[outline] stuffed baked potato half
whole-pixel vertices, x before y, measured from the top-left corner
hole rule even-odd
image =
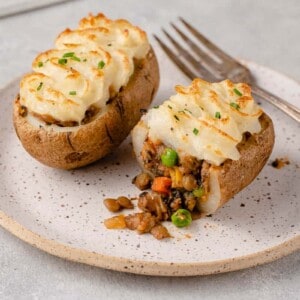
[[[159,73],[158,64],[154,53],[148,42],[145,32],[124,20],[109,20],[104,15],[100,14],[96,16],[91,15],[80,21],[78,29],[74,30],[67,29],[59,35],[56,41],[56,48],[47,51],[37,56],[33,63],[34,72],[23,77],[20,86],[20,93],[14,102],[13,113],[14,127],[19,138],[27,152],[43,164],[56,168],[69,169],[77,168],[93,162],[105,156],[118,146],[127,136],[132,128],[140,119],[143,109],[147,108],[151,102],[159,85]]]
[[[189,87],[176,86],[177,93],[158,107],[149,110],[134,128],[132,134],[134,150],[138,160],[145,174],[150,174],[149,180],[152,191],[142,193],[139,198],[139,207],[145,211],[155,207],[152,213],[156,215],[164,215],[164,219],[168,218],[180,209],[185,209],[196,215],[200,213],[206,215],[213,213],[252,181],[259,173],[267,161],[272,151],[274,143],[274,130],[272,121],[253,100],[250,87],[245,84],[235,84],[228,80],[218,83],[209,83],[196,78]],[[160,204],[154,206],[152,202]],[[140,180],[138,175],[135,181]]]

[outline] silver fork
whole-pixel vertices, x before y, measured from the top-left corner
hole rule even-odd
[[[182,39],[192,51],[188,51],[169,34],[166,30],[162,29],[168,39],[177,51],[179,53],[176,53],[156,35],[154,35],[155,38],[164,51],[175,64],[191,79],[193,79],[199,76],[209,81],[214,82],[228,78],[234,82],[244,82],[250,84],[252,89],[253,94],[265,100],[278,108],[284,112],[289,116],[298,122],[300,122],[300,109],[292,104],[256,85],[254,79],[251,75],[249,69],[230,56],[210,41],[186,21],[182,18],[179,18],[187,30],[201,43],[198,43],[208,51],[205,51],[200,47],[181,30],[175,25],[172,22],[171,25]],[[190,67],[186,64],[186,60],[192,66]],[[191,54],[193,50],[195,55]],[[196,54],[198,59],[194,58]]]

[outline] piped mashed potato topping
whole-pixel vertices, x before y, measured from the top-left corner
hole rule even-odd
[[[148,137],[153,141],[161,142],[168,147],[175,149],[179,155],[191,155],[201,160],[205,160],[215,165],[219,165],[227,159],[238,160],[240,156],[237,146],[243,137],[243,133],[248,132],[252,134],[260,132],[261,128],[259,117],[263,112],[255,102],[251,95],[251,89],[247,84],[241,83],[235,84],[228,80],[217,83],[210,83],[200,79],[195,79],[190,86],[186,87],[182,86],[176,86],[176,90],[177,94],[171,97],[160,106],[152,108],[142,119],[143,125],[148,127],[149,132]]]
[[[49,50],[37,56],[32,65],[34,73],[26,75],[22,80],[20,86],[20,104],[33,114],[39,116],[44,116],[60,122],[73,122],[79,125],[84,118],[87,110],[93,105],[99,110],[105,110],[106,102],[118,92],[123,85],[125,87],[134,71],[134,59],[143,59],[150,50],[150,46],[145,32],[124,20],[109,20],[102,13],[96,16],[90,15],[80,21],[78,29],[74,30],[67,29],[56,38],[55,49]]]

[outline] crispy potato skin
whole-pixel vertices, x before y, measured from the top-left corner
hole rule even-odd
[[[42,128],[35,127],[28,122],[26,117],[21,116],[19,112],[19,103],[18,99],[15,100],[13,110],[13,120],[16,133],[27,152],[32,156],[42,163],[51,167],[63,169],[72,169],[84,166],[93,162],[103,157],[114,150],[127,136],[132,128],[139,120],[141,116],[141,109],[146,109],[150,104],[158,88],[159,82],[159,70],[157,60],[152,48],[144,59],[137,62],[134,73],[131,77],[128,85],[120,90],[120,91],[114,98],[110,99],[107,109],[107,113],[87,124],[79,126],[77,130],[70,132],[58,132],[54,130],[48,131]]]
[[[219,204],[219,208],[227,202],[236,194],[248,185],[254,180],[266,163],[273,149],[275,136],[273,124],[269,116],[264,113],[260,118],[262,129],[259,133],[252,135],[247,139],[238,144],[238,149],[240,153],[240,159],[236,161],[232,160],[227,160],[220,166],[214,166],[210,165],[206,162],[204,162],[202,170],[202,179],[205,183],[209,179],[209,175],[212,169],[218,169],[218,178],[221,194],[221,198]]]

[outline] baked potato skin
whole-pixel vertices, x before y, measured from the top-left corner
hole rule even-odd
[[[221,196],[219,204],[219,208],[227,202],[236,194],[252,182],[257,176],[266,163],[272,151],[275,137],[273,123],[269,116],[264,113],[259,119],[262,127],[262,129],[259,133],[250,135],[247,139],[239,143],[237,147],[240,153],[240,159],[235,161],[233,160],[227,160],[220,166],[212,166],[205,162],[202,169],[202,179],[205,183],[209,178],[209,174],[212,169],[218,170],[218,180],[220,188]],[[203,185],[208,186],[208,183]]]
[[[30,124],[25,117],[20,114],[20,105],[18,97],[15,101],[13,107],[13,121],[16,132],[23,146],[29,154],[42,163],[51,167],[63,169],[72,169],[84,166],[98,160],[114,150],[126,138],[130,131],[139,120],[142,114],[141,109],[147,108],[150,104],[158,88],[159,82],[159,69],[157,60],[154,52],[152,48],[144,59],[136,62],[135,70],[126,87],[122,88],[116,96],[110,100],[107,109],[107,113],[100,117],[84,125],[79,126],[77,130],[68,132],[48,131],[42,128],[38,128]]]

